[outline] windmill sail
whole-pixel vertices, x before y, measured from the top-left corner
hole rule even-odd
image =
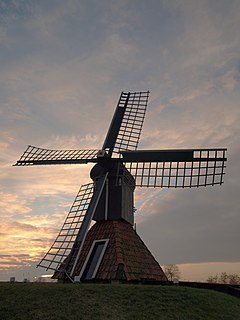
[[[132,152],[121,152],[123,158],[122,159],[126,167],[135,178],[136,186],[145,187],[197,187],[219,184],[223,184],[223,180],[226,159],[226,149],[187,149],[185,150],[167,150],[151,151],[147,150]]]
[[[57,270],[64,261],[69,255],[75,242],[82,224],[91,200],[93,193],[94,188],[93,183],[89,183],[81,186],[79,191],[68,214],[62,227],[56,239],[49,250],[40,262],[40,263],[37,265],[46,269]]]
[[[96,162],[99,150],[50,150],[36,147],[29,145],[23,154],[20,158],[15,165],[17,166],[34,165],[39,165],[60,164],[74,164],[81,163]]]
[[[94,184],[92,183],[81,186],[73,204],[67,217],[55,241],[47,253],[37,266],[43,267],[47,270],[50,269],[56,271],[57,269],[59,273],[67,272],[68,276],[73,273],[75,266],[75,262],[79,259],[76,257],[80,254],[81,248],[84,242],[86,234],[88,230],[106,181],[108,173],[100,178],[100,181],[96,190],[94,190]]]
[[[144,120],[149,96],[149,91],[142,92],[126,93],[122,92],[111,124],[102,149],[109,149],[109,154],[112,154],[112,152],[117,153],[122,150],[136,150],[137,148]]]

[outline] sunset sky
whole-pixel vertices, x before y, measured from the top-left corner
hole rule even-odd
[[[120,0],[116,1],[110,0],[0,0],[0,194],[0,280],[9,280],[10,276],[15,276],[20,281],[50,272],[35,267],[56,236],[81,184],[90,183],[89,172],[92,165],[75,165],[28,167],[12,167],[29,144],[50,149],[96,149],[101,148],[121,91],[150,91],[150,99],[140,142],[139,149],[189,148],[205,148],[226,147],[228,160],[223,186],[192,189],[136,189],[135,198],[137,231],[150,250],[161,265],[172,263],[179,264],[183,280],[204,280],[209,276],[223,271],[240,274],[240,169],[240,0],[234,0]]]

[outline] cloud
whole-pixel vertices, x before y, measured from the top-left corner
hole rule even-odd
[[[49,246],[62,223],[80,185],[89,182],[90,165],[72,166],[12,167],[28,144],[54,149],[84,149],[101,147],[121,91],[151,90],[150,101],[139,147],[146,149],[215,147],[228,147],[228,166],[225,185],[221,188],[202,190],[138,190],[135,195],[137,211],[136,215],[137,229],[160,262],[220,261],[237,259],[235,242],[239,241],[236,226],[240,224],[237,216],[239,185],[239,130],[240,124],[239,101],[239,34],[240,8],[238,1],[227,3],[206,1],[197,3],[186,0],[179,2],[160,1],[151,4],[128,1],[113,3],[106,1],[96,2],[92,5],[79,1],[61,1],[56,2],[42,1],[0,1],[1,11],[0,33],[1,59],[0,89],[1,93],[0,118],[0,165],[1,199],[0,206],[5,228],[1,229],[3,254],[9,254],[9,265],[31,265]]]
[[[178,190],[175,190],[162,196],[152,198],[150,206],[146,206],[142,214],[144,218],[138,225],[138,229],[143,238],[150,246],[159,261],[164,264],[169,263],[193,263],[217,261],[221,262],[234,261],[239,261],[238,253],[239,233],[237,229],[240,222],[238,201],[239,187],[237,169],[234,167],[228,169],[225,179],[225,184],[221,187]]]
[[[172,104],[184,103],[190,101],[191,101],[197,98],[202,96],[207,95],[213,90],[214,86],[212,83],[208,82],[202,86],[204,87],[198,89],[194,89],[192,92],[187,95],[183,96],[177,96],[170,99],[169,102]]]
[[[26,206],[26,200],[19,200],[19,197],[16,195],[8,193],[0,192],[0,207],[1,215],[4,216],[8,216],[12,214],[25,214],[32,211],[30,207]]]
[[[222,83],[222,84],[227,91],[232,92],[236,87],[238,81],[239,83],[239,71],[235,70],[237,69],[233,69],[228,71],[222,76],[221,76],[220,80]]]
[[[0,255],[0,270],[4,270],[12,268],[17,268],[17,269],[30,266],[32,261],[32,257],[30,255],[26,254],[17,254],[13,255]]]
[[[24,223],[16,221],[11,221],[6,219],[4,223],[2,223],[0,227],[0,231],[2,234],[0,245],[0,267],[1,269],[13,267],[22,267],[29,266],[33,262],[38,260],[46,253],[53,241],[58,232],[59,226],[55,225],[46,227],[44,226],[36,226],[32,224],[28,223]]]

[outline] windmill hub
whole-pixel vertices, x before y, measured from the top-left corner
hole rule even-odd
[[[93,181],[95,181],[100,178],[100,177],[104,175],[109,171],[107,166],[103,164],[99,164],[99,163],[95,165],[94,166],[91,170],[90,172],[90,176]]]

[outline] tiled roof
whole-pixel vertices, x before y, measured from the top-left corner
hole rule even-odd
[[[88,232],[74,274],[79,275],[88,253],[94,240],[109,239],[107,247],[96,275],[95,280],[125,280],[129,281],[146,279],[148,280],[167,281],[166,276],[157,262],[133,228],[132,225],[122,220],[114,221],[106,220],[108,221],[102,221],[96,222]]]

